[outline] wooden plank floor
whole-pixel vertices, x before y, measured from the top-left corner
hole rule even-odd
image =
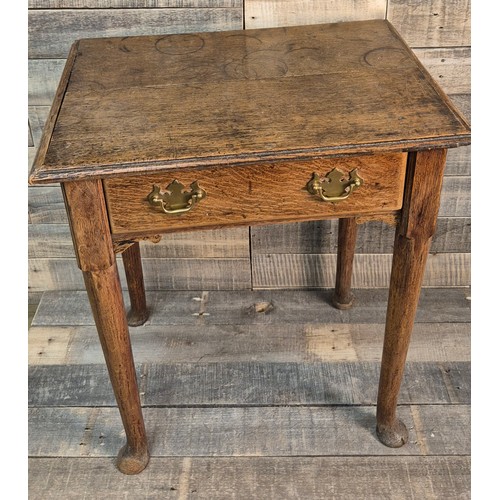
[[[357,290],[357,305],[350,311],[339,312],[328,305],[328,291],[149,292],[152,315],[146,325],[131,330],[132,340],[152,458],[147,469],[139,476],[123,476],[114,466],[115,455],[125,438],[84,292],[44,292],[29,331],[29,499],[162,498],[191,499],[470,499],[470,306],[467,289],[454,288],[438,289],[423,289],[398,410],[409,428],[410,442],[401,449],[389,449],[380,444],[375,435],[375,407],[387,289]]]

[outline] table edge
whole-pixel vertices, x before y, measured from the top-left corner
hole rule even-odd
[[[463,134],[429,139],[337,146],[333,148],[313,148],[301,150],[290,150],[219,156],[186,158],[174,160],[161,160],[115,164],[82,165],[76,168],[72,165],[67,167],[62,165],[50,170],[38,170],[33,168],[28,181],[29,185],[45,184],[59,182],[76,181],[86,179],[110,178],[131,175],[178,171],[199,170],[216,166],[223,168],[228,167],[271,163],[276,162],[304,161],[358,155],[356,156],[373,155],[394,152],[401,152],[420,151],[434,149],[447,149],[470,145],[471,141],[471,134]]]

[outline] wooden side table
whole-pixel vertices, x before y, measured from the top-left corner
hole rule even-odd
[[[333,305],[347,309],[352,303],[350,286],[357,219],[376,219],[396,224],[393,260],[377,408],[377,434],[382,443],[395,448],[404,444],[408,435],[404,424],[396,418],[396,405],[429,246],[435,228],[447,148],[470,144],[470,128],[387,20],[227,32],[78,40],[72,47],[48,119],[30,178],[30,184],[61,182],[78,264],[82,270],[97,329],[128,441],[117,458],[120,471],[129,474],[141,472],[150,459],[127,326],[144,324],[148,317],[138,241],[169,232],[231,226],[340,218],[338,267]],[[115,258],[122,251],[131,302],[128,323]]]

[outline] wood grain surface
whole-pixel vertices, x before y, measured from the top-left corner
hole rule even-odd
[[[175,326],[159,324],[167,315],[160,315],[153,309],[150,324],[130,330],[136,363],[176,364],[193,363],[238,363],[250,359],[255,363],[318,363],[365,362],[380,363],[384,329],[382,324],[339,323],[343,318],[332,318],[332,322],[316,324],[309,323],[296,326],[289,321],[283,324],[273,321],[266,324],[254,322],[241,325],[218,325],[195,320],[196,312],[193,318],[183,316],[183,323],[175,316]],[[32,366],[94,364],[102,364],[104,359],[94,326],[66,326],[46,325],[31,327],[29,343],[29,361]],[[429,324],[417,323],[408,356],[408,362],[444,362],[451,359],[463,362],[470,362],[470,325],[465,323]],[[373,376],[370,403],[375,402],[377,374],[367,369]],[[418,379],[411,377],[414,372],[408,374],[410,385]],[[160,383],[147,382],[155,387]]]
[[[328,0],[316,0],[307,2],[296,0],[245,0],[245,25],[247,29],[275,27],[337,22],[354,21],[377,19],[384,19],[386,12],[386,0],[358,0],[354,2],[350,0],[344,0],[336,1],[334,5]]]
[[[29,0],[28,5],[30,9],[80,9],[84,8],[91,9],[107,9],[111,8],[115,9],[128,8],[202,8],[206,7],[219,8],[233,8],[242,7],[244,0]]]
[[[375,412],[374,406],[304,407],[285,406],[269,407],[165,407],[144,407],[144,417],[151,439],[151,456],[310,456],[339,455],[352,456],[369,455],[373,456],[422,455],[421,442],[417,436],[412,409],[416,408],[420,418],[420,431],[427,449],[427,455],[466,455],[470,453],[470,439],[451,439],[458,434],[468,437],[470,426],[470,407],[466,405],[405,405],[400,407],[402,416],[409,423],[410,439],[405,448],[388,450],[377,441],[373,431]],[[84,408],[37,407],[28,409],[30,426],[29,439],[29,456],[58,457],[106,457],[113,456],[121,441],[122,426],[117,409],[104,407]],[[431,433],[438,438],[432,441]],[[85,427],[90,429],[83,433]]]
[[[252,255],[256,256],[262,254],[334,254],[337,250],[337,240],[338,220],[332,220],[251,227]],[[470,217],[440,217],[438,221],[435,235],[431,247],[431,253],[470,253]],[[356,254],[392,254],[394,239],[394,228],[381,222],[372,222],[359,225],[356,241]],[[44,232],[54,236],[47,238],[47,244],[54,240],[54,245],[60,244],[63,248],[67,243],[67,233],[63,225],[58,233],[50,232],[48,228]],[[32,255],[44,256],[41,238],[36,238],[37,242],[33,242]],[[148,251],[152,252],[161,257],[161,248],[148,245]],[[72,256],[62,249],[61,256]],[[54,257],[60,256],[55,253]]]
[[[178,232],[163,237],[161,241],[154,244],[147,242],[141,243],[141,253],[144,258],[183,258],[187,259],[200,258],[249,258],[249,232],[247,227],[224,230],[204,230],[202,239],[197,231]],[[330,220],[300,223],[275,224],[251,227],[252,255],[262,254],[331,254],[337,252],[337,238],[338,220]],[[38,223],[28,225],[28,255],[30,259],[57,258],[74,258],[74,252],[68,224],[48,224]],[[469,253],[471,248],[470,230],[471,220],[466,217],[438,218],[438,224],[431,248],[432,253]],[[358,236],[356,242],[356,254],[391,254],[394,237],[394,228],[381,222],[370,222],[358,226]]]
[[[191,259],[175,258],[163,258],[161,259],[142,259],[144,275],[149,290],[175,289],[180,290],[199,290],[200,288],[208,290],[228,290],[249,289],[251,285],[250,259],[228,258],[195,258]],[[30,279],[29,290],[33,292],[48,290],[84,290],[84,285],[81,274],[74,258],[30,259],[29,264]],[[126,288],[124,271],[121,259],[118,259],[118,265],[122,286]]]
[[[153,363],[136,363],[140,386],[142,404],[146,406],[166,405],[171,406],[256,406],[285,404],[291,406],[313,405],[317,406],[338,405],[372,405],[376,403],[377,389],[373,381],[379,377],[380,361],[340,360],[321,361],[305,357],[298,361],[286,361],[276,349],[272,358],[252,361],[231,361],[222,354],[218,357],[206,357],[199,362],[177,362],[169,358]],[[30,407],[116,406],[106,368],[102,363],[102,356],[90,365],[78,360],[76,352],[72,361],[65,363],[61,357],[58,361],[47,352],[46,363],[34,357],[30,359],[28,382]],[[400,396],[400,404],[468,404],[471,395],[470,366],[469,361],[455,362],[409,361],[407,366]],[[429,342],[428,354],[437,343],[441,325],[435,325],[437,331],[433,341]],[[149,345],[149,350],[140,348],[141,356],[154,354],[154,345]],[[134,346],[142,344],[141,336],[133,336]],[[240,357],[252,356],[252,350],[240,351]],[[263,340],[265,333],[256,336],[255,346]],[[289,358],[293,358],[293,349],[301,346],[289,347]],[[458,352],[446,352],[450,359]],[[423,347],[423,335],[418,346]],[[362,351],[364,342],[360,341],[359,346]]]
[[[304,290],[214,291],[176,291],[148,292],[148,300],[153,312],[147,325],[238,325],[259,324],[276,326],[280,324],[290,326],[299,316],[304,324],[341,324],[358,323],[371,325],[384,323],[387,305],[388,289],[357,289],[356,294],[356,307],[342,312],[330,307],[330,291],[324,290],[308,291]],[[417,315],[417,323],[470,323],[471,310],[470,291],[466,289],[454,288],[424,288],[421,293]],[[82,291],[51,291],[44,294],[38,310],[33,320],[33,326],[60,326],[69,325],[90,326],[94,324],[86,293]],[[265,303],[273,307],[262,308]],[[124,301],[128,305],[128,296]],[[451,336],[455,330],[451,329]]]
[[[127,493],[149,498],[179,496],[179,488],[194,497],[223,498],[248,492],[249,498],[261,499],[262,488],[279,488],[279,493],[265,493],[270,498],[283,498],[283,491],[330,500],[333,490],[346,498],[377,498],[395,491],[429,500],[438,494],[445,498],[466,497],[470,486],[469,448],[470,346],[469,302],[458,289],[424,290],[401,392],[401,414],[412,428],[410,454],[381,447],[375,450],[374,410],[387,290],[361,291],[359,306],[350,311],[337,311],[329,305],[329,292],[255,292],[163,293],[151,295],[152,323],[131,331],[139,386],[155,455],[141,476],[122,477],[113,466],[114,451],[123,439],[117,411],[87,302],[82,292],[45,294],[29,334],[29,389],[31,444],[29,479],[34,498],[82,498],[104,494],[111,499]],[[346,437],[353,425],[358,436]],[[262,306],[265,301],[274,303],[273,310]],[[357,318],[367,323],[350,323]],[[109,481],[105,489],[99,481]]]
[[[241,8],[205,8],[157,9],[153,8],[143,9],[136,9],[130,8],[121,10],[109,9],[72,9],[28,10],[28,53],[30,58],[65,58],[72,43],[78,39],[102,37],[125,37],[143,34],[146,25],[150,34],[182,33],[191,32],[242,29],[242,13]]]
[[[73,498],[86,498],[104,495],[111,500],[120,500],[127,496],[155,500],[160,497],[170,499],[203,497],[218,500],[241,497],[258,500],[262,497],[262,491],[268,492],[270,498],[283,498],[283,493],[290,498],[332,499],[332,493],[345,500],[392,498],[396,489],[402,498],[447,499],[468,498],[470,490],[470,457],[456,456],[407,457],[293,457],[167,458],[152,458],[149,467],[139,476],[122,478],[110,468],[111,460],[107,458],[32,458],[29,462],[29,478],[30,498],[37,500],[71,498],[75,491],[80,492]],[[70,470],[72,479],[68,480]]]
[[[105,39],[79,41],[79,52],[47,154],[35,164],[30,182],[47,182],[86,175],[112,175],[185,166],[245,163],[266,159],[358,152],[466,144],[470,141],[469,128],[449,101],[437,89],[417,60],[386,21],[373,21],[245,31]],[[158,67],[168,68],[168,72],[158,71]]]
[[[169,174],[143,175],[105,180],[105,189],[113,237],[118,238],[124,234],[144,233],[206,228],[221,226],[260,224],[290,220],[306,220],[337,217],[352,214],[393,212],[401,208],[406,162],[406,153],[371,156],[349,157],[328,160],[302,161],[243,166],[223,169],[212,168],[197,172],[176,171]],[[173,179],[180,182],[187,188],[195,179],[208,194],[189,212],[178,215],[170,215],[149,204],[147,198],[154,185],[158,185],[164,191]],[[328,203],[307,191],[306,186],[316,171],[321,178],[335,168],[339,169],[345,176],[356,168],[364,183],[345,200],[337,203]]]
[[[411,47],[447,47],[470,46],[471,42],[471,0],[433,0],[425,2],[418,0],[387,0],[387,17]]]

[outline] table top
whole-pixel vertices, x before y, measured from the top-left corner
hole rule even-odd
[[[287,159],[452,147],[470,143],[470,127],[390,24],[384,20],[223,32],[78,40],[72,47],[48,120],[30,177],[31,184],[175,169],[233,165]]]

